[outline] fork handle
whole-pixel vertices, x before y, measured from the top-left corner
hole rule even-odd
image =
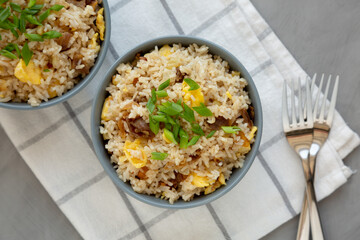
[[[311,180],[308,180],[306,186],[306,192],[310,219],[311,231],[312,239],[315,240],[323,240],[324,238],[323,230],[322,229],[321,220],[319,215],[317,203],[314,189],[313,184]]]
[[[304,196],[302,208],[300,215],[296,240],[309,240],[310,236],[310,222],[308,205],[306,189],[304,192]]]

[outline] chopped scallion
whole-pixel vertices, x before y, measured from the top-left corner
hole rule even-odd
[[[169,130],[165,128],[164,131],[164,136],[170,141],[176,144],[177,144],[177,142],[172,132]]]
[[[216,130],[214,130],[210,132],[206,137],[207,139],[212,137],[216,132]]]
[[[160,91],[156,91],[156,95],[159,97],[167,97],[168,95],[168,93],[164,90],[158,90]]]
[[[162,160],[166,159],[168,155],[167,153],[153,152],[151,154],[151,159],[156,160]]]
[[[239,127],[235,126],[221,126],[222,130],[226,133],[231,133],[229,134],[235,133],[239,131],[241,131],[241,129]]]
[[[170,85],[170,79],[166,80],[165,82],[161,83],[159,87],[158,88],[159,92],[160,91],[164,89]]]
[[[200,87],[195,81],[189,78],[185,78],[184,80],[190,87],[189,91],[191,91],[199,89]]]
[[[201,102],[201,106],[195,107],[192,108],[200,115],[203,116],[213,116],[212,112],[202,103]]]
[[[188,142],[187,146],[195,145],[200,138],[202,136],[197,135],[193,137],[192,137],[190,141]]]

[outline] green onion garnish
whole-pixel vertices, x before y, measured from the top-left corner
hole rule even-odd
[[[168,123],[168,119],[167,119],[166,115],[153,115],[152,118],[154,121]]]
[[[51,8],[50,6],[50,10],[59,11],[63,8],[65,7],[62,5],[55,4],[55,6],[54,4]]]
[[[165,82],[161,83],[159,87],[158,88],[159,92],[160,91],[164,89],[170,85],[170,79],[166,80]]]
[[[156,135],[159,131],[159,122],[153,120],[151,115],[149,115],[149,126],[151,131]]]
[[[50,72],[50,70],[48,69],[44,69],[43,72]]]
[[[34,34],[26,33],[23,35],[27,36],[25,37],[31,41],[37,41],[41,42],[44,41],[43,37],[41,35],[37,34]]]
[[[191,123],[195,121],[194,111],[186,104],[185,103],[183,104],[184,110],[184,111],[180,116],[186,120],[187,121]]]
[[[8,58],[13,59],[17,59],[17,56],[9,51],[4,49],[2,49],[1,51],[0,49],[0,54]]]
[[[23,47],[21,53],[21,55],[26,65],[28,65],[28,64],[30,61],[33,54],[33,52],[29,49],[28,44],[27,42],[26,42]]]
[[[42,13],[39,17],[39,21],[42,23],[50,14],[50,10],[48,9]]]
[[[10,5],[13,11],[15,11],[19,13],[21,13],[22,10],[20,5],[16,4],[11,2]]]
[[[155,105],[152,101],[151,98],[150,98],[147,103],[146,106],[149,112],[152,113],[153,113],[154,109],[155,109]]]
[[[175,138],[175,140],[176,138],[178,142],[179,139],[178,138],[180,129],[180,125],[179,124],[175,124],[174,126],[173,124],[173,134]]]
[[[4,22],[11,14],[10,9],[10,7],[8,7],[6,8],[1,11],[0,12],[0,22]]]
[[[151,154],[151,159],[156,160],[162,160],[167,159],[165,158],[169,155],[167,153],[153,152]]]
[[[41,26],[42,24],[36,19],[37,18],[31,15],[27,14],[25,15],[24,15],[26,20],[30,23],[36,25]]]
[[[184,80],[190,87],[189,91],[196,90],[200,88],[200,86],[193,80],[189,78],[185,78]]]
[[[30,0],[27,7],[30,8],[36,4],[36,0]]]
[[[55,31],[49,31],[44,33],[43,32],[42,37],[45,39],[51,39],[60,37],[63,35],[59,32]]]
[[[164,136],[170,141],[176,144],[177,144],[177,142],[172,132],[169,130],[165,128],[164,131]]]
[[[195,107],[192,108],[200,115],[203,116],[213,116],[212,112],[202,103],[201,102],[201,106]]]
[[[231,133],[229,134],[235,133],[239,131],[241,131],[241,129],[239,127],[235,126],[221,126],[221,127],[225,133]]]
[[[168,95],[168,93],[164,90],[158,90],[160,91],[156,91],[156,95],[159,97],[167,97]]]
[[[206,137],[207,139],[210,138],[215,134],[216,130],[214,130],[210,132]]]
[[[179,130],[180,142],[180,148],[186,149],[187,148],[188,140],[189,137],[186,131],[185,132],[182,128]]]
[[[188,142],[187,146],[195,145],[200,138],[202,136],[197,135],[193,137],[192,137],[190,141]]]
[[[202,129],[199,124],[195,123],[191,124],[192,127],[191,130],[195,133],[199,135],[203,136],[205,135]]]
[[[171,116],[177,115],[178,114],[182,112],[183,110],[182,106],[176,103],[172,102],[166,102],[161,105],[157,106],[158,110]]]

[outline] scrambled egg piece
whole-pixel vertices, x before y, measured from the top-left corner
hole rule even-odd
[[[163,46],[159,49],[159,53],[161,56],[168,57],[172,54],[171,49],[172,49],[169,45],[165,45]]]
[[[183,98],[186,103],[191,103],[191,107],[201,106],[201,103],[205,103],[203,93],[201,92],[201,88],[195,90],[189,91],[190,87],[185,81],[182,84],[182,91],[185,93]]]
[[[107,115],[110,104],[110,101],[113,100],[112,96],[110,96],[106,98],[104,102],[102,111],[101,115],[101,119],[107,121],[111,120],[110,119]]]
[[[170,144],[171,143],[173,142],[171,141],[167,138],[166,137],[164,132],[162,135],[162,136],[166,143]]]
[[[41,83],[41,77],[42,79],[41,73],[41,69],[35,66],[35,65],[31,59],[27,67],[23,59],[20,59],[20,60],[15,69],[14,74],[19,80],[26,83],[39,84]]]
[[[103,13],[104,12],[104,8],[101,8],[98,12],[96,20],[96,25],[99,30],[100,36],[100,38],[103,42],[104,38],[105,25]]]
[[[244,140],[244,142],[242,146],[240,148],[237,154],[239,157],[242,154],[244,154],[248,153],[251,149],[250,142],[246,137],[242,131],[239,131],[239,134],[242,140]]]
[[[138,139],[137,139],[133,142],[132,142],[128,140],[125,141],[125,146],[124,144],[123,150],[125,153],[126,158],[130,161],[133,166],[137,168],[141,168],[145,166],[147,162],[147,157],[145,153],[140,144],[140,140]]]
[[[199,176],[195,173],[190,174],[193,176],[192,184],[197,187],[206,187],[215,182],[215,180],[211,180],[207,177],[203,176]]]
[[[240,76],[241,75],[240,72],[236,71],[232,71],[231,75],[232,73],[232,76]]]
[[[257,132],[257,127],[255,126],[253,126],[249,134],[249,140],[252,140],[254,137],[256,130]]]
[[[90,40],[90,44],[92,49],[96,49],[98,46],[97,42],[98,36],[100,34],[96,33],[92,36],[94,37]]]
[[[55,87],[59,85],[60,85],[59,79],[58,81],[57,79],[54,81],[48,86],[47,91],[49,95],[49,98],[53,98],[57,96],[57,94],[56,90],[52,89]]]
[[[227,97],[231,100],[232,99],[232,95],[230,94],[231,93],[227,91],[226,93]]]
[[[213,192],[222,185],[226,185],[224,175],[221,173],[219,177],[215,183],[211,185],[206,187],[204,193],[205,195],[209,194]]]

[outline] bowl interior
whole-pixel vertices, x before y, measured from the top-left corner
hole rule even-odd
[[[245,175],[254,160],[258,150],[262,133],[262,111],[260,99],[254,83],[251,77],[243,65],[229,52],[223,48],[213,43],[206,40],[192,37],[180,36],[170,36],[151,40],[137,46],[118,59],[110,69],[99,86],[97,95],[94,100],[91,119],[92,137],[96,153],[105,170],[116,185],[121,189],[133,197],[141,201],[158,207],[171,208],[190,208],[206,204],[220,197],[233,188]],[[221,187],[214,192],[208,195],[195,196],[193,200],[186,202],[180,199],[171,205],[167,200],[163,200],[152,196],[136,193],[129,183],[125,183],[118,177],[116,172],[110,162],[109,154],[104,147],[105,143],[99,131],[101,110],[105,99],[108,95],[105,89],[109,84],[113,75],[116,74],[116,68],[121,63],[132,62],[137,52],[149,52],[156,46],[161,46],[165,44],[172,44],[175,43],[180,43],[184,46],[194,43],[201,45],[208,45],[210,54],[218,55],[228,62],[232,70],[239,71],[248,82],[247,90],[254,106],[255,114],[254,124],[258,127],[256,138],[251,150],[247,155],[242,169],[234,169],[232,174],[226,185]]]
[[[46,102],[41,102],[39,106],[34,107],[25,102],[19,103],[10,102],[0,103],[0,107],[11,109],[22,110],[34,110],[48,107],[62,102],[77,94],[81,90],[92,80],[101,66],[105,58],[108,47],[110,43],[111,23],[110,12],[108,2],[107,0],[103,0],[102,3],[104,8],[105,28],[105,33],[104,40],[101,44],[100,51],[94,65],[87,76],[79,81],[73,88],[69,90],[61,96],[55,97]]]

